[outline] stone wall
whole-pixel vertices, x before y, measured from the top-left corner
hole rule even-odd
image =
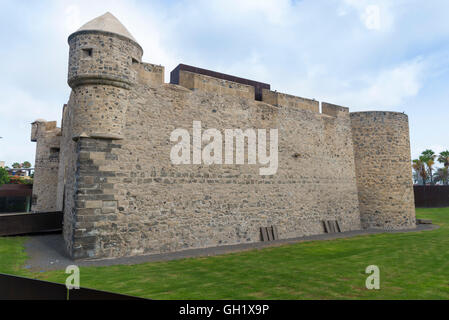
[[[252,86],[238,83],[226,80],[216,78],[208,76],[181,70],[179,73],[179,85],[192,90],[197,90],[207,92],[213,92],[219,95],[230,95],[250,99],[254,99],[255,95],[255,88]]]
[[[296,108],[278,107],[250,99],[198,90],[192,91],[177,85],[166,84],[156,87],[137,85],[131,89],[129,106],[126,113],[126,123],[122,140],[81,138],[78,143],[78,155],[75,198],[73,211],[76,218],[70,223],[67,219],[67,234],[73,234],[70,254],[74,257],[107,257],[176,251],[184,249],[260,241],[260,227],[276,225],[281,239],[324,233],[322,220],[338,220],[344,231],[360,229],[360,225],[350,120],[348,112],[330,116]],[[204,129],[252,128],[259,129],[279,128],[279,168],[274,176],[260,176],[257,165],[172,165],[170,159],[171,146],[170,133],[178,127],[191,131],[193,121],[201,121]]]
[[[33,181],[32,212],[48,212],[57,211],[56,195],[58,182],[58,173],[59,163],[61,130],[56,127],[56,121],[48,122],[44,120],[37,120],[32,124],[31,141],[36,142],[35,168]]]
[[[74,95],[73,91],[68,102],[64,107],[63,112],[63,117],[61,125],[62,132],[61,141],[60,165],[58,173],[58,187],[56,197],[58,210],[63,210],[64,214],[63,221],[63,234],[67,251],[68,252],[72,251],[74,232],[74,227],[76,223],[75,198],[77,190],[77,183],[76,178],[77,174],[78,152],[78,146],[77,139],[74,140],[73,127],[73,113]]]
[[[295,96],[266,89],[262,89],[262,101],[272,105],[279,106],[296,108],[315,112],[319,112],[319,102],[315,100]]]
[[[358,190],[362,227],[367,228],[400,229],[414,228],[416,224],[412,179],[408,119],[407,115],[394,112],[356,112],[350,114],[352,126]]]
[[[121,174],[115,170],[119,167],[117,156],[112,153],[113,149],[122,147],[113,140],[104,139],[80,138],[77,142],[77,148],[76,171],[73,177],[77,186],[73,196],[71,204],[67,203],[67,211],[72,204],[70,214],[64,220],[64,236],[67,242],[66,246],[73,258],[108,256],[108,252],[115,248],[124,250],[134,239],[126,235],[128,230],[128,222],[125,218],[124,224],[118,224],[116,195],[118,191],[112,182],[113,178]]]
[[[138,74],[137,81],[142,84],[153,85],[160,85],[164,83],[165,69],[163,66],[159,66],[154,64],[146,63],[142,63],[136,64],[132,66],[137,69]]]

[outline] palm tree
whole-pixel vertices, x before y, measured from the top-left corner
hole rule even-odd
[[[423,184],[425,185],[428,178],[428,173],[425,166],[425,162],[423,156],[420,156],[419,159],[417,159],[413,160],[413,168],[415,171],[422,179]]]
[[[449,150],[445,150],[440,153],[437,160],[441,163],[444,164],[444,167],[447,168],[449,167]]]
[[[449,183],[449,169],[448,167],[444,167],[442,168],[438,168],[437,171],[434,176],[435,179],[433,180],[436,182],[440,182],[443,184],[448,185]]]
[[[26,161],[22,163],[22,167],[25,168],[31,168],[31,163],[28,161]]]
[[[427,165],[428,175],[430,177],[430,181],[432,185],[433,183],[433,165],[435,164],[435,160],[436,156],[434,151],[430,149],[426,149],[428,150],[423,151],[420,157],[420,160],[422,157],[423,162]]]
[[[19,169],[17,168],[21,168],[22,165],[20,163],[16,162],[12,164],[12,168]]]

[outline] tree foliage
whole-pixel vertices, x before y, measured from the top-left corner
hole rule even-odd
[[[7,170],[3,168],[0,167],[0,186],[4,184],[10,183],[9,182],[9,175]]]
[[[25,161],[22,163],[22,167],[25,168],[31,168],[31,163],[29,161]]]
[[[19,169],[17,168],[21,168],[21,164],[17,162],[15,162],[12,164],[12,168]]]
[[[421,156],[417,159],[413,160],[413,165],[412,163],[413,168],[422,179],[423,184],[427,184],[426,183],[428,179],[428,173],[426,169],[426,164],[424,160],[426,160]]]
[[[444,167],[442,168],[438,168],[437,171],[434,176],[434,181],[436,182],[440,182],[445,185],[448,185],[449,183],[449,169],[448,167]]]
[[[430,149],[425,149],[421,154],[418,159],[414,159],[412,165],[414,172],[415,182],[418,177],[422,179],[422,183],[426,184],[430,178],[430,184],[438,183],[449,184],[449,150],[442,151],[437,155],[434,151]],[[444,168],[435,168],[436,161],[443,164]]]
[[[445,150],[440,153],[438,157],[438,162],[442,163],[444,166],[444,167],[448,168],[449,166],[449,150]]]

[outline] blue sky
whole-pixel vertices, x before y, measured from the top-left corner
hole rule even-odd
[[[0,71],[0,156],[9,166],[12,162],[28,160],[34,164],[34,143],[30,142],[30,123],[39,118],[57,121],[60,126],[62,106],[68,99],[70,91],[66,83],[68,52],[67,37],[84,23],[108,11],[114,14],[128,29],[144,49],[144,61],[165,66],[167,82],[171,70],[180,62],[269,83],[278,91],[347,106],[353,111],[384,110],[405,112],[409,115],[411,139],[412,158],[428,147],[438,152],[449,148],[448,130],[449,110],[449,0],[370,0],[308,0],[298,1],[276,0],[215,0],[178,1],[96,0],[14,1],[0,0]]]

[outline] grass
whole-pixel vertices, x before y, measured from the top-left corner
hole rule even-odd
[[[0,237],[0,273],[5,273],[9,274],[29,276],[29,273],[22,268],[25,263],[27,258],[24,248],[24,244],[28,238],[25,237]]]
[[[369,235],[337,240],[307,242],[204,258],[193,258],[174,261],[103,267],[81,267],[81,286],[156,299],[449,299],[449,208],[441,209],[417,209],[417,215],[421,218],[432,219],[434,223],[440,225],[438,230],[406,233]],[[32,273],[22,268],[26,260],[26,254],[23,248],[25,238],[0,238],[0,272],[24,275],[46,280],[64,283],[66,275],[63,270],[40,273]],[[379,266],[381,275],[380,290],[366,290],[365,285],[366,276],[365,268],[372,264]]]

